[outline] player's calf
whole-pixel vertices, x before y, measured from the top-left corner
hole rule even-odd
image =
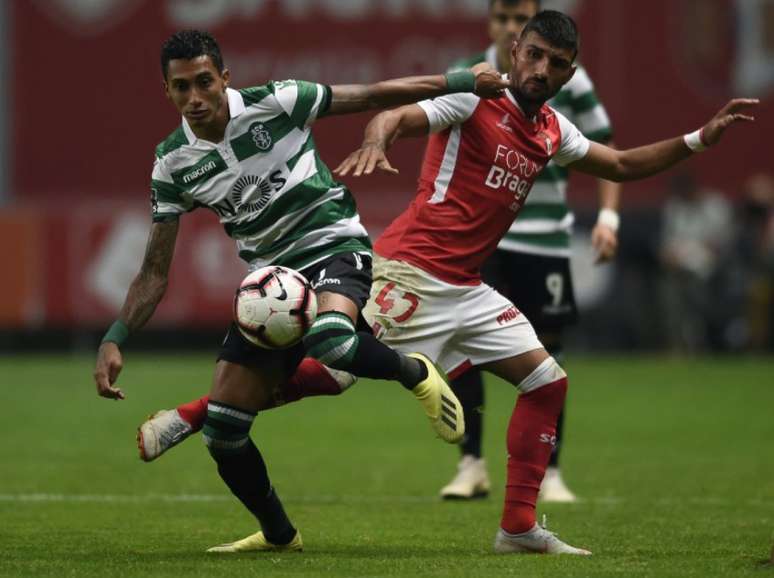
[[[207,414],[208,395],[180,405],[173,410],[161,410],[152,415],[138,428],[137,443],[141,459],[147,462],[155,460],[168,450],[182,442],[192,434],[201,430]],[[340,395],[355,383],[356,377],[346,372],[330,368],[311,358],[305,358],[300,364],[293,376],[284,384],[276,390],[272,408],[300,400],[305,397],[325,395]]]
[[[549,356],[519,384],[520,394],[510,420],[507,432],[507,447],[508,453],[505,501],[501,527],[506,532],[512,534],[522,534],[533,528],[536,522],[535,507],[541,482],[546,471],[555,439],[557,418],[563,406],[567,389],[567,377],[561,367]]]
[[[289,520],[279,499],[270,482],[265,463],[259,451],[250,438],[249,433],[255,414],[220,402],[210,401],[203,429],[203,437],[210,454],[216,462],[219,474],[231,491],[256,518],[260,524],[266,541],[275,546],[289,545],[296,537],[297,532]]]

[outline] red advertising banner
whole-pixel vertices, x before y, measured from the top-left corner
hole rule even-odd
[[[117,0],[11,0],[12,59],[12,189],[18,198],[140,198],[146,189],[154,145],[175,127],[179,119],[162,94],[158,52],[162,41],[177,28],[199,27],[211,30],[219,40],[236,86],[260,84],[270,79],[301,78],[329,83],[364,82],[408,74],[440,72],[457,56],[480,51],[487,45],[486,22],[488,0]],[[582,35],[581,59],[590,70],[614,121],[618,145],[629,146],[691,130],[707,119],[732,94],[767,97],[774,84],[774,9],[771,2],[752,0],[658,0],[637,3],[614,0],[548,0],[543,4],[569,10],[577,16]],[[733,192],[750,172],[770,167],[769,154],[762,137],[774,127],[774,106],[765,99],[756,126],[734,134],[721,152],[694,159],[688,169],[715,186]],[[395,148],[394,161],[402,170],[398,178],[379,177],[356,183],[355,192],[397,191],[402,205],[413,189],[423,142],[418,141]],[[332,165],[358,144],[366,116],[322,120],[315,131],[324,157]],[[650,197],[663,186],[658,180],[630,188]]]
[[[0,235],[9,247],[20,247],[2,258],[10,280],[0,289],[0,326],[68,325],[101,326],[115,315],[142,259],[148,227],[148,184],[155,145],[177,126],[180,118],[163,96],[158,53],[163,40],[178,28],[207,28],[219,39],[236,87],[261,84],[270,79],[301,78],[328,83],[370,82],[401,75],[442,72],[455,58],[481,51],[488,44],[486,25],[488,0],[54,0],[10,0],[10,52],[11,198],[21,205],[0,214]],[[721,149],[696,156],[678,170],[693,173],[699,182],[735,196],[751,173],[771,171],[771,149],[763,138],[774,130],[774,2],[763,0],[653,0],[645,3],[610,0],[545,0],[544,5],[567,9],[577,17],[582,36],[581,60],[589,70],[614,123],[616,143],[624,148],[698,128],[732,95],[762,97],[755,124],[729,134]],[[231,295],[244,271],[232,243],[211,214],[200,210],[184,217],[168,295],[154,319],[156,324],[220,325],[228,318]],[[349,181],[373,237],[405,206],[413,194],[424,143],[420,138],[399,144],[390,155],[401,174]],[[334,166],[359,144],[368,114],[321,120],[314,129],[323,159]],[[658,203],[665,193],[668,175],[624,186],[624,205]],[[571,186],[571,202],[592,200],[590,179]]]

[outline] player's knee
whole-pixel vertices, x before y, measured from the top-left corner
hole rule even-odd
[[[549,385],[556,384],[556,387],[561,387],[566,391],[567,384],[566,379],[566,373],[553,357],[548,357],[523,380],[518,387],[522,393],[528,393]]]
[[[353,322],[348,316],[337,312],[325,312],[318,317],[304,338],[304,344],[307,356],[312,357],[324,364],[335,369],[348,370],[357,350],[359,339]]]
[[[207,412],[202,431],[204,442],[213,458],[217,459],[240,453],[247,448],[249,441],[249,432],[255,415],[251,413],[219,403],[210,401],[208,405]]]

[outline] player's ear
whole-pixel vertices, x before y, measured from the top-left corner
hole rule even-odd
[[[162,82],[163,89],[166,97],[169,100],[171,100],[171,97],[169,93],[169,85],[165,78]]]
[[[514,40],[512,45],[510,54],[511,60],[511,65],[515,64],[516,60],[516,56],[519,49],[520,44],[519,40]]]
[[[221,73],[221,77],[224,83],[224,88],[229,86],[230,82],[230,71],[228,68],[224,68],[223,72]]]

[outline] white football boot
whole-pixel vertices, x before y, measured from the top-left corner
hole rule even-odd
[[[560,540],[555,534],[537,524],[533,528],[525,533],[513,535],[506,532],[500,528],[497,532],[494,543],[494,551],[501,554],[512,553],[568,554],[573,555],[590,556],[591,552],[587,550],[573,547]]]
[[[193,433],[191,425],[180,417],[179,413],[174,410],[161,410],[149,416],[147,420],[137,429],[137,443],[141,460],[148,462],[153,461],[169,449],[183,441]]]
[[[491,487],[486,467],[485,459],[481,458],[477,458],[473,455],[464,455],[458,464],[457,469],[457,473],[453,479],[445,486],[441,489],[440,494],[443,499],[448,500],[462,500],[486,497],[489,493]]]
[[[561,476],[559,469],[556,467],[548,467],[540,487],[539,498],[542,502],[565,503],[573,503],[578,501],[577,496],[568,489]]]

